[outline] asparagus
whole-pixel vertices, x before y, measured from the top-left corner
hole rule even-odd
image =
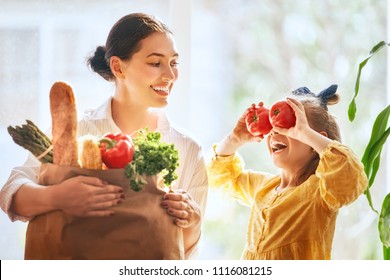
[[[39,160],[43,163],[53,163],[53,152],[51,148],[52,143],[49,137],[45,134],[30,120],[26,120],[26,124],[19,126],[11,127],[10,125],[7,129],[14,142],[20,146],[30,151],[34,156],[39,157]],[[47,153],[43,155],[46,151]]]

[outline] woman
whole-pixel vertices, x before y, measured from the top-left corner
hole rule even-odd
[[[170,193],[165,194],[161,205],[174,219],[175,224],[183,229],[184,243],[186,258],[196,257],[201,231],[201,219],[204,212],[207,193],[207,175],[200,145],[182,132],[171,126],[162,109],[168,104],[168,98],[178,75],[178,61],[179,57],[171,32],[166,25],[153,17],[142,13],[135,13],[124,16],[113,26],[108,36],[105,46],[99,46],[88,61],[91,68],[105,79],[115,83],[115,93],[98,109],[87,112],[78,125],[80,136],[87,134],[102,135],[108,132],[135,135],[139,130],[147,127],[151,131],[157,131],[161,133],[163,141],[174,143],[179,152],[178,180]],[[27,221],[38,215],[59,209],[71,215],[82,217],[104,217],[114,214],[111,207],[123,202],[124,196],[120,187],[108,184],[96,178],[88,177],[76,177],[50,187],[38,185],[35,178],[39,170],[39,162],[32,155],[22,167],[14,168],[0,195],[1,208],[8,214],[11,220]]]

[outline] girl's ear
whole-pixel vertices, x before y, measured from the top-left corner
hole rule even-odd
[[[122,61],[119,57],[115,56],[112,56],[110,59],[110,68],[112,72],[117,79],[124,79],[125,76],[122,71]]]

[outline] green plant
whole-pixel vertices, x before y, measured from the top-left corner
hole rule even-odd
[[[383,256],[385,260],[390,260],[390,192],[385,196],[380,213],[374,208],[371,196],[370,189],[374,182],[380,166],[382,150],[390,133],[390,127],[388,127],[388,121],[390,114],[390,105],[387,105],[378,115],[375,120],[372,129],[371,135],[362,157],[361,160],[364,166],[364,170],[368,178],[368,185],[365,194],[368,200],[369,205],[374,212],[379,215],[378,228],[379,236],[383,246]],[[369,54],[359,65],[358,73],[355,85],[355,92],[348,108],[348,117],[351,122],[354,120],[357,112],[356,100],[360,87],[360,79],[362,70],[372,56],[385,47],[390,45],[384,41],[382,41],[373,47]]]

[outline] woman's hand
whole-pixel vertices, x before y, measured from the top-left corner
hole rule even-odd
[[[192,249],[198,241],[200,237],[201,227],[201,211],[198,205],[186,191],[179,189],[180,190],[171,191],[167,193],[163,196],[163,201],[161,204],[162,207],[168,211],[166,212],[174,218],[174,223],[179,227],[183,229],[183,237],[185,253]]]
[[[199,225],[201,220],[201,212],[200,208],[197,204],[187,192],[180,189],[175,191],[171,191],[167,193],[163,197],[163,201],[160,205],[165,209],[166,209],[168,214],[174,217],[174,223],[178,226],[182,228],[189,228],[196,225]]]
[[[121,203],[124,200],[125,196],[121,187],[109,184],[98,178],[85,176],[78,176],[66,180],[59,184],[51,186],[48,188],[51,192],[50,200],[54,208],[63,210],[65,213],[76,216],[83,217],[101,217],[113,215],[114,211],[110,209],[111,207]]]

